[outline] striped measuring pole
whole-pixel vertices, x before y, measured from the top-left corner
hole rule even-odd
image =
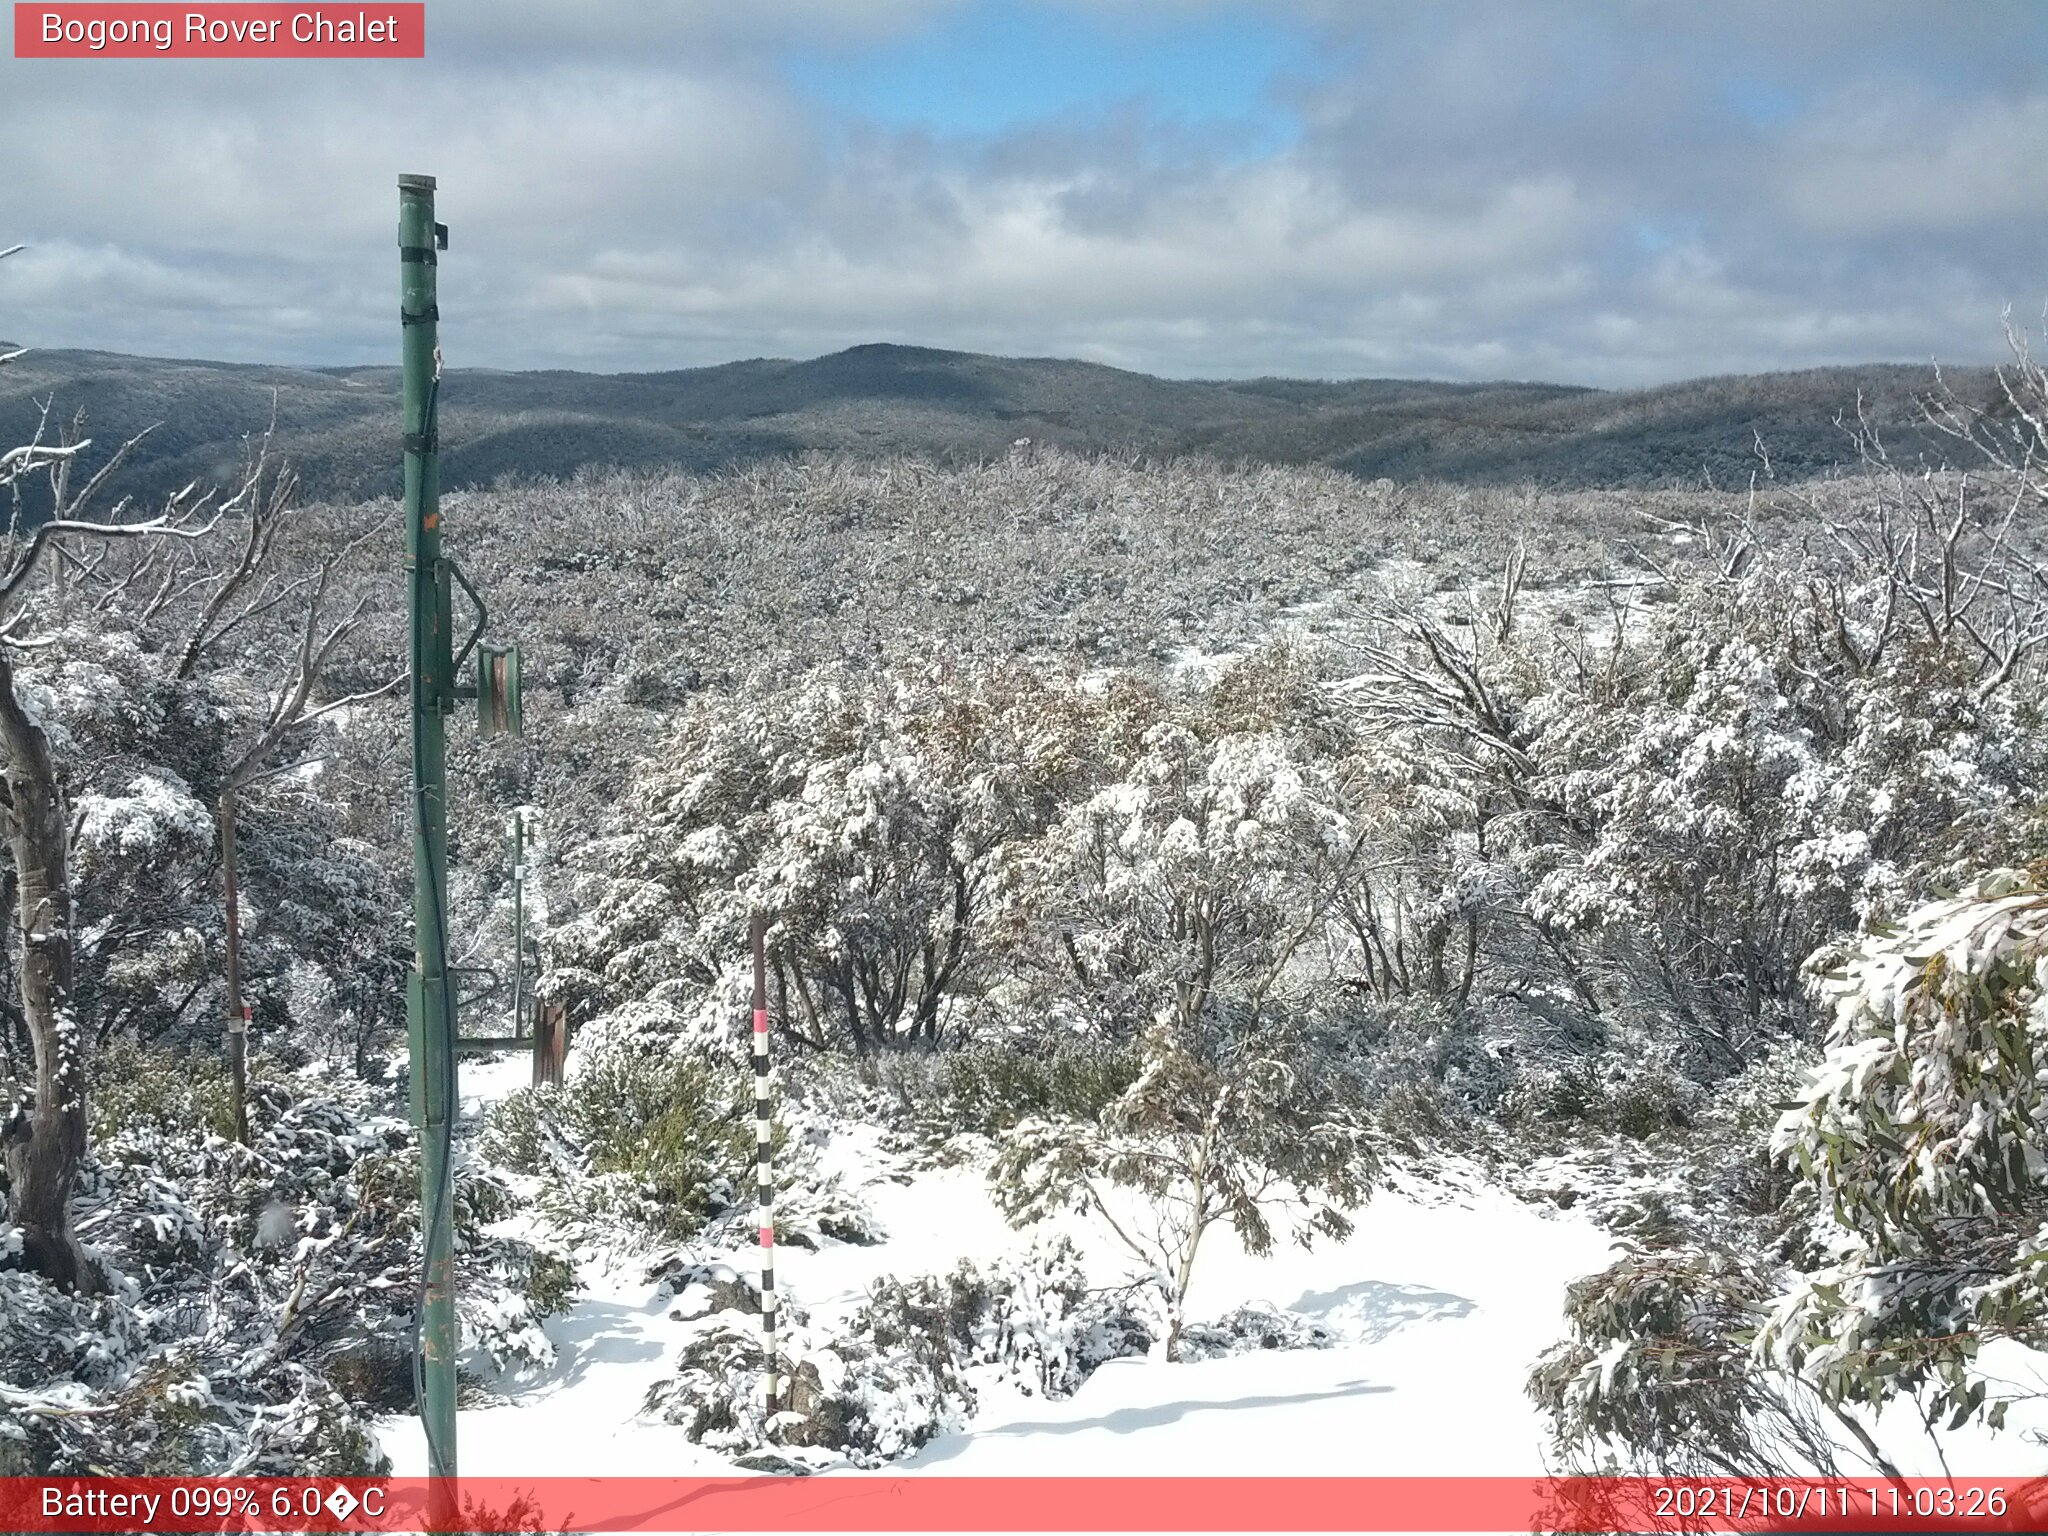
[[[770,1053],[765,976],[765,918],[756,915],[751,926],[753,973],[753,1059],[755,1080],[759,1234],[761,1251],[761,1307],[763,1354],[762,1390],[765,1419],[772,1419],[777,1410],[778,1389],[776,1332],[777,1304],[774,1276],[774,1249]]]

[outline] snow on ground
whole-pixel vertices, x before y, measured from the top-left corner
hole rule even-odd
[[[1522,1388],[1531,1361],[1561,1336],[1565,1285],[1612,1262],[1614,1237],[1590,1218],[1604,1202],[1517,1198],[1468,1164],[1448,1159],[1425,1174],[1401,1173],[1360,1212],[1348,1241],[1249,1257],[1226,1230],[1207,1237],[1188,1304],[1191,1321],[1214,1318],[1244,1302],[1263,1302],[1329,1324],[1341,1341],[1329,1349],[1274,1350],[1178,1364],[1155,1358],[1110,1361],[1064,1401],[984,1385],[975,1421],[885,1470],[970,1475],[1531,1475],[1545,1472],[1543,1423]],[[733,1470],[731,1462],[639,1409],[696,1325],[669,1318],[674,1297],[645,1280],[648,1254],[579,1251],[580,1295],[545,1327],[559,1360],[538,1378],[503,1380],[458,1413],[459,1460],[466,1475],[698,1476]],[[778,1283],[823,1332],[860,1302],[878,1276],[946,1273],[963,1257],[985,1261],[1029,1245],[995,1210],[978,1165],[910,1171],[873,1127],[851,1126],[834,1133],[820,1164],[860,1192],[888,1237],[875,1246],[778,1247]],[[2048,1413],[2025,1404],[2002,1436],[1975,1426],[1942,1436],[1941,1453],[1954,1475],[2006,1475],[2041,1458],[2024,1433],[2048,1428]],[[1878,1439],[1908,1473],[1937,1476],[1944,1469],[1911,1407],[1897,1404],[1877,1426]],[[460,1092],[466,1116],[530,1079],[525,1056],[464,1066]],[[1067,1223],[1099,1285],[1121,1282],[1132,1266],[1102,1228],[1076,1219]],[[417,1418],[385,1418],[377,1430],[399,1476],[425,1473],[425,1442]],[[2048,1382],[2048,1359],[2015,1346],[1991,1345],[1984,1365],[2003,1377]],[[703,1253],[754,1273],[754,1252]],[[1564,1180],[1582,1188],[1594,1170],[1575,1167]]]
[[[1405,1179],[1361,1211],[1349,1241],[1250,1258],[1227,1232],[1207,1238],[1188,1307],[1191,1319],[1212,1318],[1245,1301],[1262,1301],[1328,1323],[1344,1342],[1327,1350],[1282,1350],[1178,1364],[1156,1359],[1112,1361],[1065,1401],[985,1388],[974,1425],[889,1468],[957,1473],[1509,1473],[1542,1471],[1540,1422],[1521,1388],[1531,1358],[1556,1338],[1565,1283],[1608,1262],[1611,1238],[1583,1218],[1522,1201],[1455,1169],[1444,1183]],[[503,1400],[464,1407],[457,1418],[462,1469],[468,1475],[684,1475],[729,1469],[727,1460],[687,1441],[678,1427],[638,1416],[648,1386],[665,1376],[692,1325],[669,1319],[673,1298],[644,1281],[645,1259],[587,1251],[578,1255],[582,1295],[545,1328],[560,1358],[541,1378],[502,1383]],[[836,1133],[823,1161],[866,1199],[888,1236],[880,1245],[777,1249],[778,1283],[822,1325],[856,1305],[879,1275],[944,1273],[965,1256],[981,1261],[1028,1246],[1033,1233],[1012,1231],[988,1198],[983,1171],[968,1165],[906,1173],[870,1127]],[[526,1080],[526,1060],[465,1066],[461,1097],[468,1112]],[[377,1427],[398,1474],[423,1474],[426,1448],[417,1419],[393,1416]],[[1099,1227],[1070,1224],[1098,1284],[1126,1279],[1131,1265]],[[752,1254],[726,1255],[751,1271]]]
[[[532,1083],[534,1067],[531,1056],[524,1051],[508,1052],[485,1059],[465,1058],[458,1065],[457,1088],[460,1114],[467,1119],[474,1119],[489,1106]]]
[[[1565,1284],[1608,1263],[1611,1238],[1581,1219],[1541,1210],[1498,1190],[1407,1184],[1374,1197],[1347,1243],[1253,1259],[1227,1237],[1205,1256],[1190,1297],[1191,1317],[1213,1317],[1244,1301],[1264,1301],[1328,1323],[1345,1341],[1327,1350],[1276,1350],[1177,1365],[1155,1359],[1110,1361],[1066,1401],[990,1398],[970,1431],[936,1440],[896,1467],[965,1474],[1462,1475],[1542,1473],[1542,1423],[1522,1389],[1529,1363],[1557,1337]]]

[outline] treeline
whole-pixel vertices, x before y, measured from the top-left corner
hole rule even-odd
[[[1073,361],[988,357],[907,347],[866,346],[808,361],[759,360],[671,372],[619,375],[451,370],[442,407],[443,485],[452,489],[595,469],[712,471],[815,452],[967,463],[1002,454],[1017,437],[1075,452],[1213,456],[1222,460],[1333,466],[1357,477],[1565,489],[1747,484],[1759,438],[1770,445],[1779,475],[1811,478],[1855,463],[1855,445],[1839,423],[1864,404],[1903,462],[1941,458],[1948,444],[1922,426],[1917,403],[1936,383],[1926,368],[1867,367],[1703,380],[1627,392],[1520,383],[1457,385],[1423,381],[1171,381]],[[58,399],[110,443],[155,428],[130,461],[129,489],[147,498],[191,481],[225,478],[274,411],[312,496],[348,501],[397,494],[397,370],[388,367],[309,369],[29,351],[0,380],[0,438],[27,440],[43,400]],[[1980,404],[1991,397],[1988,376],[1965,370],[1948,381]]]

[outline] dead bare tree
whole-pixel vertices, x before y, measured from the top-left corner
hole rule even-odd
[[[60,771],[40,713],[21,693],[15,670],[16,653],[54,642],[54,636],[34,634],[39,578],[56,566],[52,554],[107,541],[200,538],[212,528],[210,498],[179,493],[155,517],[121,522],[125,504],[106,520],[81,515],[136,443],[132,438],[81,489],[72,490],[70,470],[91,439],[68,431],[58,443],[46,442],[40,430],[32,443],[0,454],[0,484],[14,494],[22,477],[38,470],[49,472],[53,496],[51,516],[26,533],[17,523],[0,543],[0,787],[0,813],[16,888],[16,964],[23,1020],[34,1058],[35,1084],[25,1097],[16,1090],[4,1126],[9,1218],[22,1232],[22,1259],[35,1270],[69,1289],[103,1289],[105,1279],[72,1230],[68,1203],[87,1146],[85,1038],[73,1009],[76,936],[68,861],[69,837]]]
[[[326,609],[336,572],[380,529],[372,527],[330,548],[313,569],[289,581],[277,582],[274,555],[279,529],[293,508],[297,481],[283,465],[271,472],[268,435],[254,455],[238,501],[247,507],[250,524],[236,561],[216,579],[184,648],[177,675],[187,677],[203,653],[246,620],[303,592],[307,597],[297,643],[262,724],[233,757],[222,776],[218,802],[225,911],[225,966],[231,1106],[237,1140],[247,1142],[247,1008],[243,999],[237,814],[242,794],[258,782],[304,766],[301,760],[275,761],[288,740],[302,728],[334,712],[387,695],[405,683],[405,674],[373,688],[314,704],[322,672],[337,647],[359,624],[369,599],[360,598],[346,614],[329,623]]]
[[[2032,359],[2024,337],[2008,329],[2017,362],[1998,371],[1998,389],[1988,407],[1966,405],[1943,381],[1921,405],[1926,420],[1938,431],[1970,449],[1976,462],[1966,471],[1908,470],[1895,462],[1860,400],[1850,430],[1871,482],[1870,499],[1857,519],[1823,518],[1826,534],[1845,558],[1847,581],[1882,584],[1881,619],[1858,639],[1843,618],[1849,604],[1840,575],[1815,583],[1814,602],[1835,653],[1855,672],[1874,668],[1903,627],[1917,628],[1936,649],[1961,654],[1974,664],[1979,701],[1997,694],[2048,645],[2048,571],[2026,537],[2048,503],[2048,372]]]

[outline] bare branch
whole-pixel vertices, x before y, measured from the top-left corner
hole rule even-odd
[[[4,612],[32,573],[43,551],[59,538],[72,536],[111,539],[150,537],[201,538],[212,531],[212,521],[200,526],[181,526],[160,517],[145,522],[123,524],[73,520],[50,521],[39,526],[31,539],[28,549],[0,585],[0,612]],[[7,626],[0,624],[0,634],[5,634]]]

